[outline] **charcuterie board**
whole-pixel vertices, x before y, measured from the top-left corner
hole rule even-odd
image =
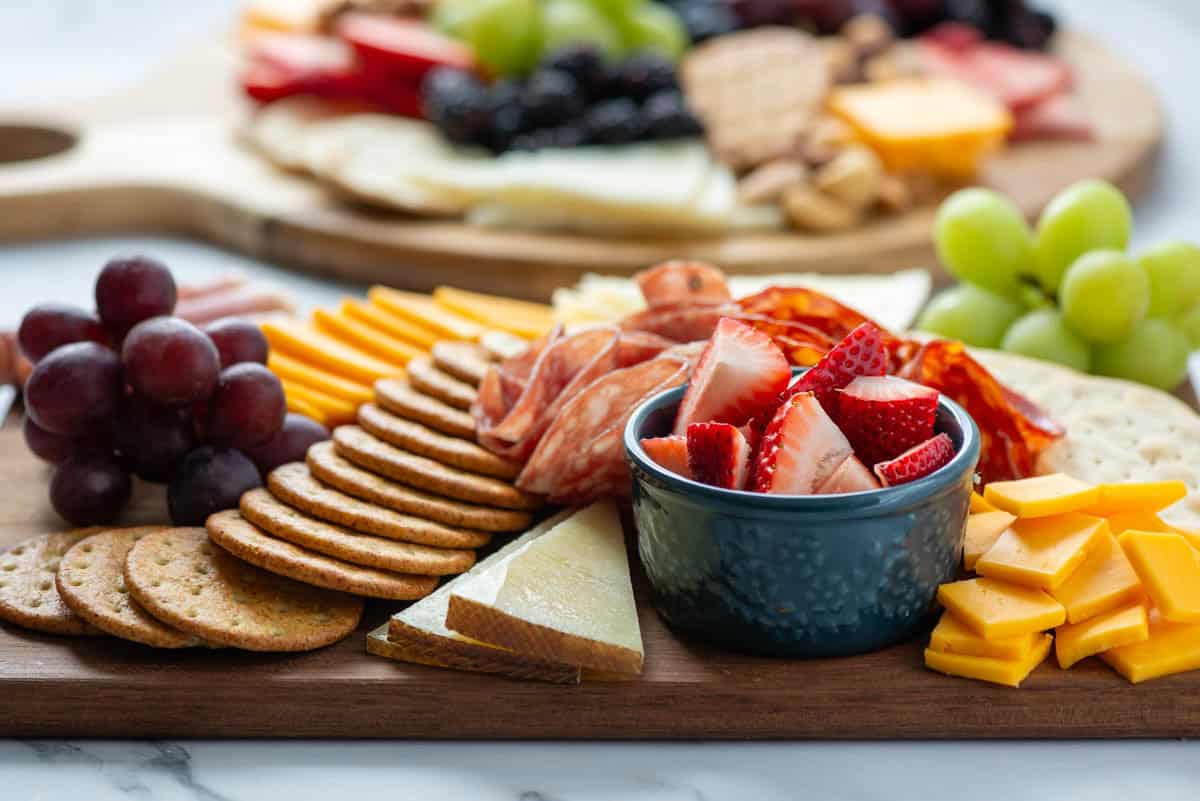
[[[136,88],[111,98],[66,109],[0,111],[0,240],[46,238],[128,230],[166,231],[210,240],[268,261],[346,278],[426,290],[441,282],[504,294],[546,298],[553,288],[572,283],[584,272],[628,273],[664,259],[685,257],[709,260],[735,272],[822,271],[886,272],[932,260],[929,234],[934,206],[879,220],[848,233],[816,236],[795,233],[743,234],[701,239],[621,239],[485,229],[459,223],[380,215],[344,203],[310,180],[277,171],[239,144],[236,133],[247,112],[235,91],[236,50],[232,42],[215,41],[198,48]],[[1086,177],[1106,177],[1133,195],[1144,185],[1162,136],[1162,115],[1153,91],[1136,72],[1092,38],[1072,33],[1061,38],[1060,51],[1076,68],[1080,96],[1095,124],[1097,139],[1091,142],[1042,142],[1012,147],[989,165],[985,180],[1011,196],[1031,216],[1065,185]]]
[[[369,606],[360,630],[337,645],[304,655],[272,655],[225,651],[172,653],[112,640],[55,638],[0,625],[0,736],[203,737],[315,737],[679,739],[864,738],[872,739],[1200,737],[1200,673],[1184,674],[1133,687],[1100,664],[1084,664],[1066,673],[1049,664],[1039,667],[1021,691],[969,681],[950,681],[921,667],[920,641],[861,657],[805,661],[763,659],[722,652],[678,637],[662,623],[643,595],[639,612],[646,645],[646,672],[638,679],[556,686],[397,663],[367,655],[364,634],[394,610],[385,603]],[[59,528],[44,499],[45,470],[25,450],[12,425],[0,435],[0,548],[32,534]],[[149,494],[133,507],[131,520],[162,520],[161,500]]]

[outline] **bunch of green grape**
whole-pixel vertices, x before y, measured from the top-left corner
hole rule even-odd
[[[647,0],[440,0],[434,11],[433,24],[444,33],[464,41],[471,46],[480,62],[497,75],[525,74],[538,62],[542,55],[568,44],[591,43],[614,59],[625,53],[640,50],[657,50],[674,60],[680,56],[688,43],[687,33],[677,14],[667,6]]]
[[[1200,247],[1180,240],[1160,244],[1135,257],[1126,253],[1132,223],[1129,202],[1119,190],[1104,181],[1088,180],[1069,186],[1049,203],[1032,232],[1017,208],[1001,194],[984,188],[969,188],[953,194],[940,206],[935,223],[935,242],[942,264],[962,282],[934,297],[918,319],[919,329],[975,346],[994,348],[1064,364],[1077,370],[1136,381],[1163,389],[1175,388],[1185,376],[1189,351],[1200,346]]]

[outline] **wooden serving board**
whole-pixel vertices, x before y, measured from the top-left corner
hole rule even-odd
[[[394,605],[370,604],[360,631],[333,647],[302,655],[269,655],[230,651],[160,651],[108,638],[67,638],[39,635],[0,623],[0,737],[259,737],[579,739],[777,739],[1123,738],[1200,736],[1200,671],[1132,686],[1094,659],[1065,672],[1046,662],[1017,690],[941,676],[922,668],[921,640],[862,657],[806,661],[754,658],[715,650],[674,636],[643,598],[640,618],[646,650],[646,672],[634,680],[556,686],[397,663],[366,654],[365,633],[386,620]],[[48,472],[27,453],[16,430],[0,432],[0,550],[34,533],[62,528],[45,501]],[[161,502],[148,495],[137,505],[132,518],[148,522],[164,520]]]
[[[425,220],[373,212],[341,202],[308,179],[277,172],[238,144],[235,132],[248,111],[234,88],[237,56],[233,43],[220,41],[200,47],[134,90],[97,102],[64,109],[0,111],[0,240],[58,237],[128,230],[170,232],[210,240],[267,261],[346,278],[428,290],[440,282],[516,296],[544,298],[556,287],[575,282],[583,272],[629,273],[670,257],[710,260],[733,272],[819,271],[885,272],[934,262],[930,241],[933,207],[879,219],[849,233],[821,236],[786,233],[732,235],[727,237],[636,239],[486,230],[454,222]],[[1074,33],[1063,36],[1058,50],[1075,66],[1080,95],[1097,127],[1098,139],[1089,143],[1044,142],[1013,147],[990,164],[984,179],[1011,196],[1032,216],[1063,186],[1082,178],[1103,176],[1135,195],[1143,188],[1163,133],[1158,99],[1142,77],[1094,40]]]

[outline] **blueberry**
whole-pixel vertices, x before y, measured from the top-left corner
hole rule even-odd
[[[619,98],[600,102],[589,109],[586,115],[586,125],[590,141],[599,144],[624,144],[638,140],[644,133],[643,121],[636,103],[628,98]]]
[[[586,102],[578,83],[571,75],[560,70],[550,69],[539,69],[532,74],[527,83],[522,94],[522,106],[531,123],[536,126],[550,127],[567,121],[578,116],[584,109]]]
[[[647,136],[653,139],[671,139],[700,135],[703,130],[700,122],[687,106],[681,92],[670,90],[653,94],[644,104],[641,111]]]
[[[734,32],[740,28],[740,21],[737,16],[726,3],[709,0],[693,0],[679,6],[677,11],[687,31],[690,40],[694,43],[700,43],[712,38]]]
[[[679,88],[677,73],[673,64],[658,52],[644,51],[630,55],[620,66],[620,82],[624,95],[640,101],[659,91]]]
[[[436,126],[447,139],[456,144],[467,145],[487,144],[491,127],[491,107],[488,89],[474,76],[462,70],[441,67],[430,71],[423,80],[421,88],[424,112],[428,120]]]
[[[602,97],[610,73],[608,65],[602,52],[593,45],[579,44],[556,49],[541,62],[541,68],[564,72],[574,78],[582,91],[590,97]]]

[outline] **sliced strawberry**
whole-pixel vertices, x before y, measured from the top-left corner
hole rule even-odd
[[[374,78],[389,76],[417,82],[433,67],[442,66],[471,71],[476,68],[473,51],[467,46],[438,32],[422,21],[365,13],[351,13],[340,16],[337,25],[337,34],[353,48],[363,62],[364,68]]]
[[[858,377],[837,394],[835,420],[854,448],[856,454],[864,463],[873,465],[892,458],[933,436],[939,392],[934,389],[894,376]]]
[[[831,478],[844,461],[853,455],[851,446],[812,392],[794,394],[781,406],[767,427],[760,445],[751,486],[756,492],[802,495],[813,494]]]
[[[642,439],[640,443],[650,458],[661,467],[689,479],[693,478],[688,462],[687,440],[685,436],[676,435],[662,437]]]
[[[817,489],[817,494],[825,494],[848,493],[872,490],[880,488],[880,483],[867,467],[855,456],[851,456],[842,463],[828,480]]]
[[[707,484],[728,489],[743,489],[746,483],[750,466],[751,448],[740,429],[727,423],[692,423],[687,430],[687,461],[694,479]]]
[[[343,42],[327,37],[310,35],[274,34],[257,38],[250,53],[248,66],[242,77],[242,85],[248,95],[258,100],[267,101],[295,94],[311,94],[328,98],[351,98],[360,96],[364,88],[364,82],[352,50]]]
[[[697,422],[720,422],[740,425],[765,412],[775,404],[790,380],[790,368],[784,355],[769,336],[733,319],[721,318],[699,361],[680,406],[674,429],[675,434],[685,434],[690,424]]]
[[[952,460],[955,454],[954,444],[946,433],[940,433],[910,449],[894,459],[874,465],[874,471],[884,486],[894,486],[910,482],[931,474]]]
[[[859,376],[883,376],[886,370],[886,354],[881,330],[871,322],[864,322],[857,327],[840,343],[823,356],[818,363],[805,373],[787,390],[784,400],[797,393],[814,392],[826,410],[832,413],[836,412],[836,390],[844,387]]]

